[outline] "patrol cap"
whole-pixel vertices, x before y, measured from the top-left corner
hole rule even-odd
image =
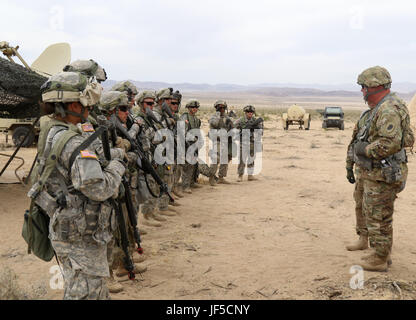
[[[63,68],[63,71],[72,72],[79,72],[84,75],[88,77],[96,77],[97,81],[101,82],[106,80],[107,76],[105,70],[98,63],[91,59],[89,60],[77,60],[67,65]]]
[[[376,87],[382,85],[389,88],[392,81],[391,76],[387,69],[383,67],[379,66],[374,66],[376,67],[371,67],[364,70],[358,77],[357,82],[359,85],[363,85],[367,87]]]
[[[42,95],[42,101],[51,103],[60,102],[64,103],[79,102],[85,106],[91,106],[98,102],[100,98],[102,87],[97,83],[90,84],[85,76],[77,72],[61,72],[50,77],[40,88]]]
[[[123,81],[115,84],[111,89],[111,91],[116,91],[125,92],[129,93],[129,90],[132,94],[137,95],[138,93],[137,87],[131,82],[129,81]]]
[[[186,104],[186,108],[191,108],[195,107],[198,108],[200,107],[200,103],[196,100],[191,100]]]
[[[214,107],[217,109],[219,105],[222,105],[226,107],[224,108],[227,108],[227,104],[225,100],[218,100],[214,103]]]
[[[128,100],[127,95],[125,92],[115,91],[107,91],[102,94],[100,99],[99,108],[100,110],[109,111],[113,110],[117,107],[122,106],[128,106]]]

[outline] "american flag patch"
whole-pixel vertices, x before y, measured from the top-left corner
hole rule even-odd
[[[90,158],[97,159],[97,155],[96,157],[95,153],[90,152],[87,150],[82,150],[80,151],[81,157],[82,158]]]
[[[87,123],[81,125],[82,127],[83,132],[93,132],[95,131],[92,125],[93,124]]]

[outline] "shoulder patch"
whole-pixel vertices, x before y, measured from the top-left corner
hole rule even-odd
[[[92,124],[88,123],[83,124],[81,125],[83,133],[84,132],[93,132],[95,131]]]
[[[95,153],[93,153],[87,150],[81,150],[80,152],[81,158],[85,158],[98,159]]]

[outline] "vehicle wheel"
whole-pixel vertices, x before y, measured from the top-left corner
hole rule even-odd
[[[20,126],[13,130],[13,132],[12,139],[15,146],[18,146],[27,134],[29,134],[28,135],[22,145],[22,147],[30,147],[33,143],[35,139],[35,134],[31,128],[32,127],[26,126]]]
[[[286,124],[284,130],[288,130],[289,124],[289,122],[286,122]]]
[[[344,123],[342,122],[340,126],[340,130],[344,130]]]
[[[325,129],[327,128],[327,123],[324,121],[322,124],[322,128]]]

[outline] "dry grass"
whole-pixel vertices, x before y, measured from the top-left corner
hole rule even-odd
[[[1,266],[0,281],[0,300],[29,300],[38,299],[46,294],[46,288],[43,286],[34,286],[23,288],[19,285],[18,281],[18,277],[13,270],[5,266]]]

